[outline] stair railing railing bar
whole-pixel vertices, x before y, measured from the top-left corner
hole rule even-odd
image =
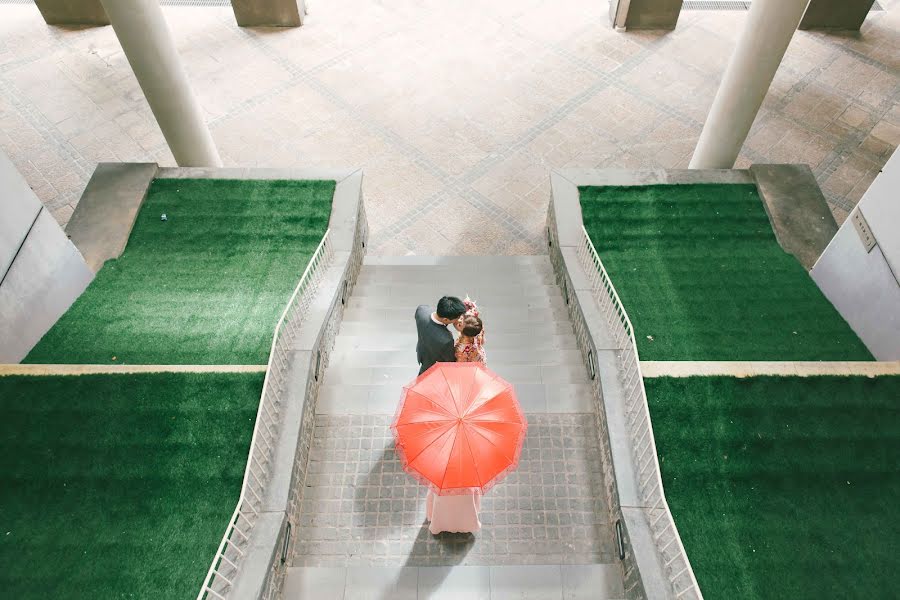
[[[280,412],[286,398],[282,396],[285,386],[289,349],[309,305],[317,284],[334,255],[327,230],[288,301],[275,328],[241,490],[238,501],[197,598],[201,600],[212,597],[224,600],[237,572],[252,530],[259,516],[267,483],[271,474],[269,470],[278,429]]]
[[[594,295],[613,333],[618,352],[620,371],[626,405],[626,420],[632,445],[631,453],[638,468],[638,487],[643,503],[657,514],[650,520],[651,530],[659,554],[670,578],[676,597],[682,597],[688,594],[703,598],[665,497],[647,399],[633,327],[626,310],[586,230],[581,226],[582,239],[577,251],[578,259],[588,278]]]

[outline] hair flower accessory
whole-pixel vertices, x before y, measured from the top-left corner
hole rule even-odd
[[[465,315],[477,316],[476,317],[480,316],[478,308],[474,300],[471,300],[467,294],[463,302],[464,306],[466,307],[466,311]]]

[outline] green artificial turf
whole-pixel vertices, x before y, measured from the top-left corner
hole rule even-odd
[[[32,377],[22,376],[0,377],[0,591],[0,596],[18,599],[192,598],[197,594],[238,499],[264,374],[168,374]]]
[[[155,179],[135,223],[126,250],[119,259],[107,261],[90,286],[24,360],[31,363],[236,364],[266,364],[274,327],[308,262],[327,229],[335,184],[331,181],[266,181]]]
[[[645,380],[666,495],[705,599],[856,598],[896,598],[900,557],[900,376],[870,379],[862,377],[754,378],[703,377],[649,379]]]
[[[633,324],[641,358],[645,360],[872,360],[872,356],[793,256],[784,252],[777,242],[754,185],[697,185],[580,188],[584,225],[608,271]]]

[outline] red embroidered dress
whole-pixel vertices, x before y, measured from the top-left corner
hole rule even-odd
[[[484,347],[484,331],[474,338],[463,335],[460,336],[455,345],[456,362],[477,362],[486,363],[486,355]]]
[[[475,362],[486,363],[486,353],[484,347],[484,329],[477,336],[473,337],[466,336],[461,334],[455,345],[455,354],[457,362]],[[480,316],[479,311],[474,301],[470,300],[468,296],[463,300],[467,310],[465,314],[468,315]]]

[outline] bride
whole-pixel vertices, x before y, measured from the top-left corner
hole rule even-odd
[[[467,296],[463,302],[466,307],[466,311],[454,324],[460,335],[455,344],[454,350],[457,362],[486,362],[486,353],[484,347],[484,334],[483,325],[478,308],[474,301],[470,300]]]

